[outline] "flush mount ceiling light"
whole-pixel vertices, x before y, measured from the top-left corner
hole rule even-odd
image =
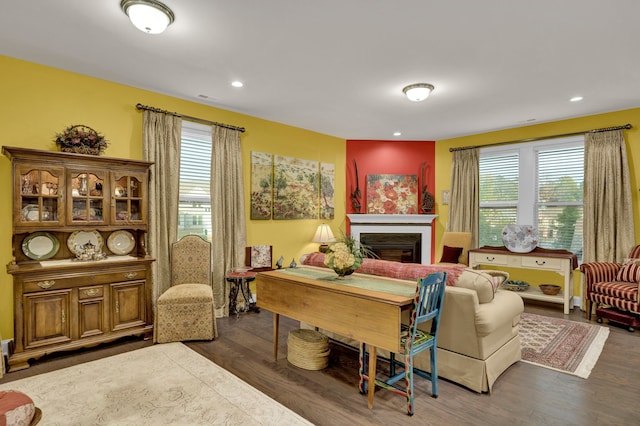
[[[434,87],[433,85],[425,83],[418,83],[406,86],[403,91],[409,100],[414,101],[422,101],[427,99]]]
[[[154,34],[162,33],[174,20],[174,14],[167,6],[160,2],[155,0],[122,0],[120,5],[125,14],[129,17],[134,26],[145,33]]]

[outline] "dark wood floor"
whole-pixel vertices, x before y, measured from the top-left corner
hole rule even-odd
[[[260,314],[250,313],[218,320],[219,338],[212,342],[191,342],[187,345],[317,425],[497,425],[640,425],[640,330],[630,333],[621,327],[609,326],[611,332],[598,362],[587,380],[520,362],[509,368],[495,383],[492,394],[478,394],[441,378],[439,385],[439,398],[430,398],[430,383],[418,377],[416,383],[415,416],[406,416],[404,398],[383,390],[377,390],[373,410],[367,408],[366,397],[357,391],[357,351],[331,343],[330,367],[321,371],[308,371],[293,366],[286,361],[286,342],[288,330],[297,328],[297,322],[281,317],[279,352],[277,363],[272,358],[272,313],[263,310]],[[116,343],[71,353],[51,355],[34,363],[30,369],[6,374],[1,383],[151,345],[149,341],[130,339]],[[576,309],[565,317],[559,305],[543,305],[527,304],[525,311],[584,322],[583,312]],[[380,361],[379,368],[385,370],[386,364]]]

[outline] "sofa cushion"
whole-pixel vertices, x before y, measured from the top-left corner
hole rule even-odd
[[[616,281],[636,283],[640,282],[640,264],[638,263],[640,259],[630,259],[622,266],[618,272],[616,277]]]
[[[484,271],[476,270],[469,268],[465,268],[465,269],[458,279],[455,284],[456,287],[465,288],[475,290],[478,296],[478,302],[481,304],[488,303],[493,300],[495,291],[494,282],[491,275]]]
[[[411,263],[405,263],[376,259],[364,258],[361,266],[355,271],[358,273],[381,276],[392,278],[407,280],[415,280],[426,277],[431,273],[438,272],[447,272],[447,281],[445,285],[452,286],[456,285],[456,282],[465,269],[466,265],[426,265]],[[314,252],[301,257],[301,264],[310,266],[323,267],[327,267],[324,263],[324,253],[318,252]]]
[[[450,247],[445,245],[443,247],[443,251],[440,263],[459,263],[459,258],[463,250],[463,247]]]

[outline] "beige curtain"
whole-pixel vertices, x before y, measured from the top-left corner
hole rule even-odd
[[[451,189],[449,209],[449,219],[447,225],[447,230],[455,232],[470,232],[472,236],[471,247],[477,247],[478,243],[479,221],[478,222],[479,208],[479,148],[471,148],[462,150],[454,151],[453,156],[451,176]]]
[[[213,241],[213,279],[214,299],[216,307],[216,317],[225,317],[229,315],[229,300],[230,284],[225,281],[225,272],[239,266],[244,265],[246,242],[246,234],[241,140],[239,131],[217,126],[212,126],[212,135],[211,184],[211,205]]]
[[[180,146],[182,121],[179,117],[145,110],[143,114],[143,147],[144,159],[154,163],[150,170],[149,185],[149,231],[147,235],[147,249],[149,254],[157,260],[152,263],[152,299],[154,311],[157,299],[170,285],[170,254],[171,244],[177,240],[178,216],[179,183]]]
[[[585,139],[585,155],[584,200],[583,262],[621,262],[627,256],[634,245],[635,237],[633,210],[631,194],[631,185],[623,130],[605,132],[587,133]]]

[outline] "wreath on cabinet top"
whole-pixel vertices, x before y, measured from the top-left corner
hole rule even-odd
[[[89,126],[83,125],[73,125],[68,127],[63,131],[55,135],[55,142],[62,152],[66,152],[95,155],[101,155],[108,145],[108,142],[104,136]]]

